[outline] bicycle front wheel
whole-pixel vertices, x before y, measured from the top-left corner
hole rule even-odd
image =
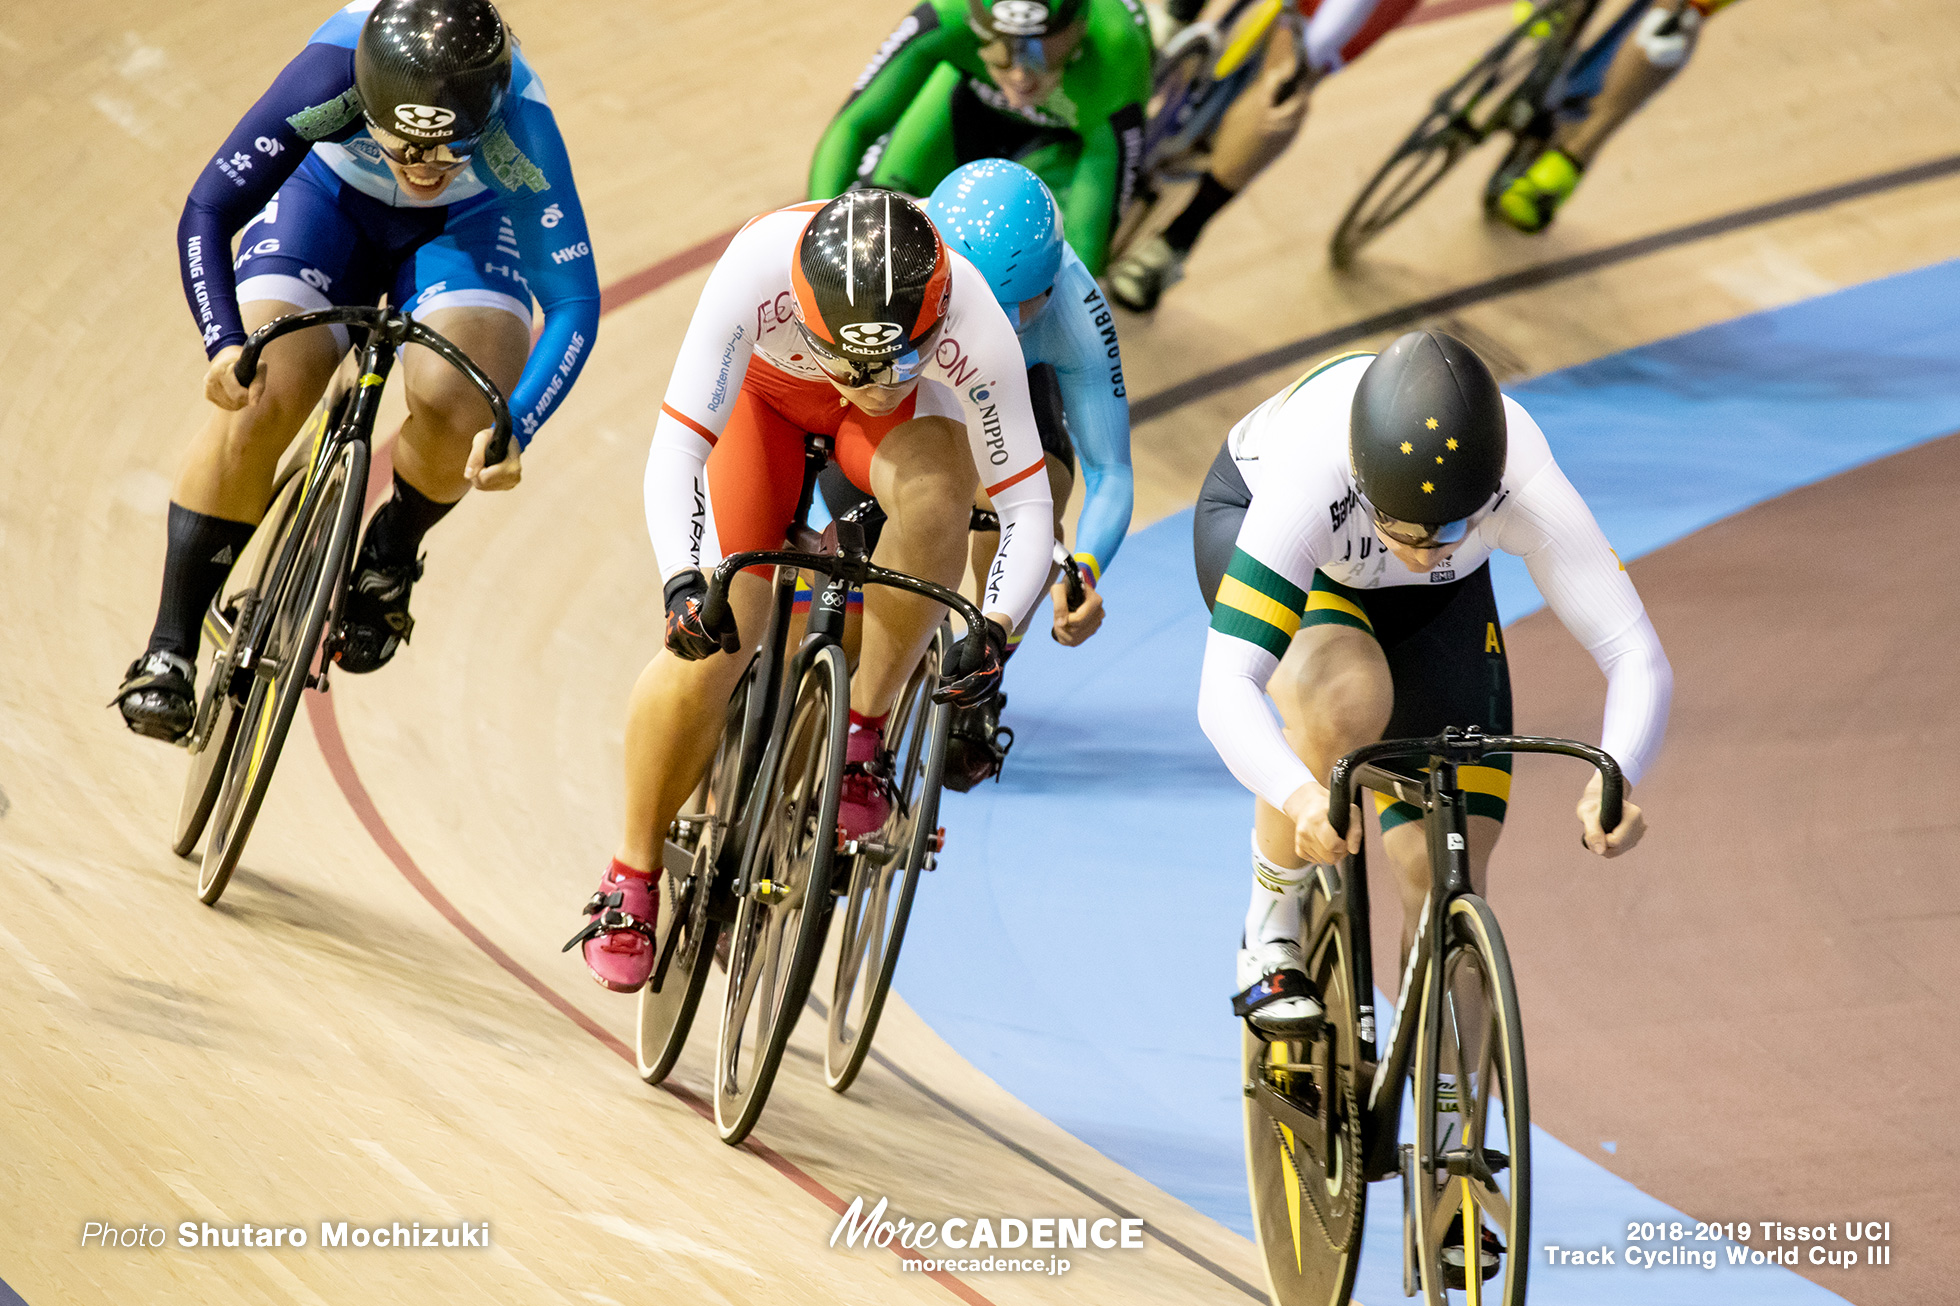
[[[717,1045],[715,1077],[715,1119],[722,1140],[734,1146],[748,1136],[764,1105],[819,962],[831,904],[830,876],[838,837],[837,816],[848,729],[849,685],[842,650],[831,645],[819,649],[802,676],[755,802],[762,804],[746,823],[753,831],[743,879],[747,889],[738,906],[727,959],[727,987]]]
[[[1545,0],[1434,100],[1427,113],[1360,192],[1342,218],[1330,243],[1333,265],[1345,269],[1357,251],[1404,215],[1442,179],[1462,156],[1499,129],[1522,133],[1540,116],[1539,101],[1560,69],[1580,27],[1597,0]]]
[[[299,504],[304,478],[296,469],[277,485],[272,505],[219,593],[232,592],[229,602],[214,601],[204,620],[204,638],[211,647],[210,668],[187,747],[191,760],[172,845],[175,855],[189,856],[203,832],[220,791],[237,734],[238,711],[243,701],[232,692],[233,673],[240,647],[250,631],[275,548],[283,540]],[[243,590],[232,590],[232,580],[243,576]]]
[[[1414,1063],[1417,1141],[1411,1179],[1415,1248],[1422,1293],[1429,1306],[1472,1299],[1488,1306],[1523,1306],[1529,1260],[1530,1134],[1524,1049],[1515,985],[1504,941],[1488,904],[1475,895],[1462,895],[1449,904],[1440,963],[1441,987],[1440,1019],[1432,1029],[1430,1004],[1425,1000]],[[1481,1267],[1476,1296],[1470,1296],[1467,1264]],[[1482,1236],[1487,1228],[1496,1237],[1493,1245]]]
[[[846,1092],[864,1064],[891,985],[919,876],[933,850],[950,708],[932,701],[950,636],[942,624],[891,716],[890,739],[894,741],[895,797],[891,816],[871,848],[854,858],[837,953],[836,973],[829,1010],[825,1065],[826,1084],[835,1092]]]
[[[1349,1301],[1359,1263],[1367,1187],[1363,1172],[1361,1114],[1363,1095],[1359,1002],[1340,895],[1328,892],[1334,871],[1317,878],[1307,904],[1304,955],[1307,973],[1321,992],[1327,1020],[1313,1039],[1265,1042],[1247,1028],[1244,1034],[1246,1158],[1255,1229],[1271,1301],[1277,1306],[1342,1306]]]
[[[274,577],[264,646],[256,650],[247,697],[237,711],[236,739],[227,762],[198,879],[199,898],[208,905],[215,904],[227,886],[265,796],[285,738],[317,657],[337,586],[343,582],[360,517],[367,480],[368,452],[365,443],[351,440],[307,490],[295,523],[301,542],[290,568]]]
[[[636,1064],[641,1077],[651,1085],[663,1082],[682,1052],[712,965],[721,921],[710,910],[712,895],[724,891],[719,871],[732,838],[738,837],[744,723],[757,669],[752,660],[729,700],[715,757],[694,801],[689,802],[679,818],[693,829],[693,862],[683,873],[668,869],[663,874],[653,977],[639,994]]]

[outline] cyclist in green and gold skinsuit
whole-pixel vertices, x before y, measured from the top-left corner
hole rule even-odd
[[[961,164],[989,156],[1015,159],[1041,177],[1062,207],[1068,241],[1092,273],[1100,274],[1117,217],[1133,195],[1142,140],[1144,104],[1151,91],[1151,41],[1143,8],[1131,0],[924,0],[887,39],[820,140],[810,173],[809,198],[827,199],[860,182],[923,197]]]

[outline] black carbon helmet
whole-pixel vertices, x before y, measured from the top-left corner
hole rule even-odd
[[[912,379],[930,358],[947,310],[952,277],[951,259],[935,226],[920,207],[896,192],[870,188],[848,191],[814,213],[800,237],[790,270],[795,311],[803,336],[827,371],[846,384],[897,384]]]
[[[1416,331],[1401,336],[1374,358],[1361,378],[1352,402],[1349,438],[1350,460],[1359,492],[1380,518],[1435,527],[1473,517],[1498,493],[1506,465],[1507,427],[1502,397],[1491,371],[1466,344],[1438,331]]]
[[[504,23],[490,0],[378,0],[361,30],[355,53],[356,86],[370,124],[421,147],[471,142],[481,135],[500,108],[511,79],[512,41]]]

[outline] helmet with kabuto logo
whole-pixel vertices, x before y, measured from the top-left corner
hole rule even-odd
[[[379,0],[363,25],[355,51],[355,84],[369,125],[422,152],[446,145],[453,157],[467,154],[498,112],[511,82],[513,42],[504,22],[489,0]]]
[[[883,189],[852,190],[824,205],[811,219],[799,239],[791,267],[792,299],[800,333],[822,367],[839,383],[852,386],[903,384],[917,377],[936,345],[950,299],[953,266],[943,241],[925,212],[904,196]]]

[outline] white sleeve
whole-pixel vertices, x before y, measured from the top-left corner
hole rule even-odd
[[[1584,502],[1548,452],[1502,507],[1505,517],[1498,534],[1498,546],[1523,558],[1535,583],[1564,626],[1593,657],[1608,681],[1601,747],[1617,760],[1630,783],[1638,782],[1657,757],[1664,739],[1672,687],[1672,671],[1633,584]],[[1544,445],[1542,431],[1514,404],[1508,411],[1513,442]]]
[[[1198,712],[1201,726],[1236,779],[1275,808],[1283,810],[1286,799],[1302,785],[1317,778],[1285,741],[1281,724],[1264,690],[1279,661],[1264,649],[1215,629],[1208,630],[1199,694]]]
[[[710,451],[726,425],[743,382],[755,344],[757,304],[770,299],[776,281],[786,283],[788,255],[781,250],[781,215],[771,214],[744,227],[718,261],[700,297],[677,356],[656,423],[646,468],[644,495],[648,527],[663,582],[685,568],[704,566],[704,554],[714,553],[705,465]]]
[[[1319,562],[1331,551],[1333,525],[1327,504],[1344,500],[1346,483],[1311,447],[1281,428],[1284,444],[1268,456],[1273,459],[1240,529],[1232,561],[1217,593],[1198,692],[1200,724],[1236,778],[1277,809],[1305,782],[1317,779],[1288,743],[1264,690],[1299,625]],[[1267,420],[1299,419],[1302,414],[1280,411]],[[1341,414],[1341,443],[1345,442],[1345,414]]]
[[[962,257],[954,253],[953,310],[927,375],[946,384],[961,405],[974,464],[1001,523],[999,548],[983,587],[981,610],[1005,614],[1017,626],[1032,610],[1046,590],[1055,541],[1053,505],[1042,448],[1032,412],[1019,338],[982,276]]]

